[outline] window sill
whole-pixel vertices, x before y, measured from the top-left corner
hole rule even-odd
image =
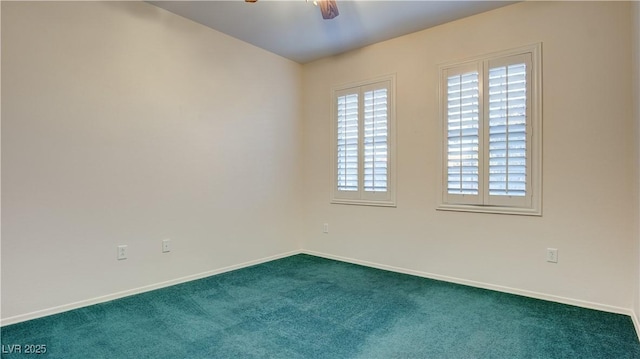
[[[518,215],[537,216],[542,216],[542,211],[538,208],[530,208],[512,207],[496,206],[474,205],[448,204],[441,204],[435,209],[441,211],[448,211],[469,212],[493,214]]]
[[[396,207],[396,203],[393,201],[380,201],[366,200],[344,199],[332,199],[330,203],[332,204],[353,205],[367,206],[390,207]]]

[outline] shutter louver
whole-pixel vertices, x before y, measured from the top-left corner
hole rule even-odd
[[[447,77],[447,84],[447,179],[447,190],[449,194],[470,195],[478,195],[479,181],[479,87],[477,71]]]
[[[348,94],[337,98],[337,189],[340,191],[358,191],[358,98],[358,94]]]
[[[387,191],[387,178],[388,170],[387,166],[388,146],[387,138],[388,134],[387,111],[388,113],[387,98],[387,88],[364,92],[364,133],[363,137],[364,141],[364,157],[363,155],[364,178],[363,191],[374,192],[383,192]]]
[[[489,69],[489,82],[488,86],[489,98],[489,195],[504,196],[525,196],[527,191],[527,98],[526,67],[524,63],[508,65]]]

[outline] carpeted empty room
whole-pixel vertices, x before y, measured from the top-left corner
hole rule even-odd
[[[640,358],[640,2],[469,1],[236,0],[232,1],[0,1],[1,111],[0,357],[16,358]]]
[[[111,358],[116,357],[145,358],[248,358],[635,358],[640,356],[640,346],[629,316],[603,312],[349,264],[306,255],[297,255],[251,267],[80,309],[3,328],[3,343],[46,343],[51,358]]]

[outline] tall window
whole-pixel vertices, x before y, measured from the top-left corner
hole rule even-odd
[[[334,109],[334,142],[333,203],[391,206],[395,205],[393,154],[394,154],[394,92],[395,76],[387,77],[333,89]]]
[[[540,59],[541,45],[531,46],[441,67],[441,118],[443,130],[442,142],[443,146],[441,197],[439,209],[539,215],[541,198],[541,86]]]

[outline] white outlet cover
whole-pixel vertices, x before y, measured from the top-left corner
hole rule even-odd
[[[127,258],[127,245],[119,245],[117,248],[117,259],[119,260],[123,260]]]
[[[171,246],[170,239],[166,239],[162,241],[162,251],[163,253],[170,252],[171,250]]]

